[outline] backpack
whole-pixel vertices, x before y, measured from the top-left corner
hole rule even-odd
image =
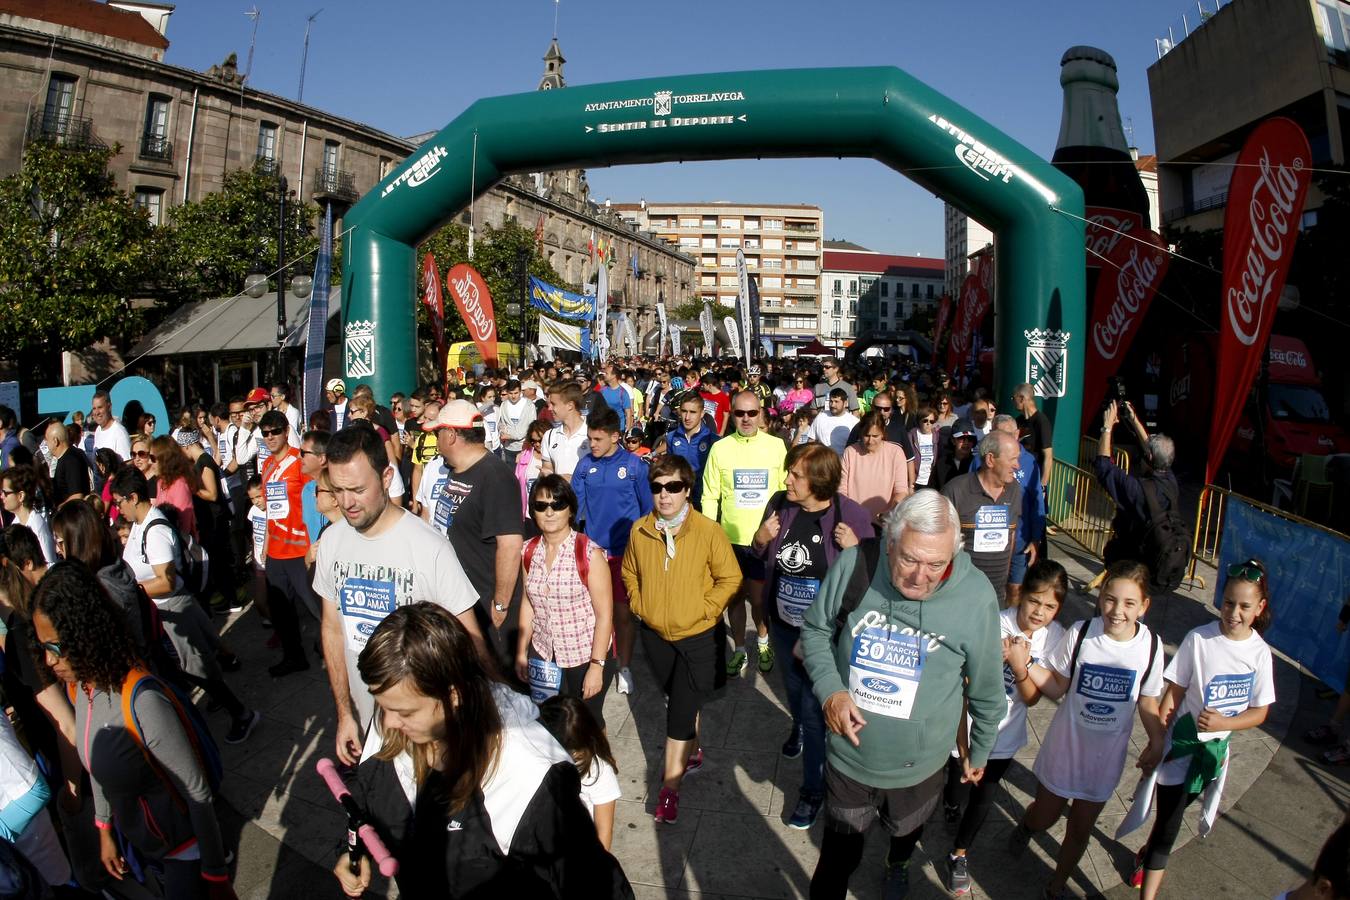
[[[1072,650],[1069,665],[1069,680],[1071,689],[1077,662],[1088,631],[1095,615],[1085,620]],[[1143,684],[1147,681],[1154,665],[1161,642],[1157,633],[1151,633],[1151,640],[1148,663],[1140,681],[1141,690]]]
[[[217,794],[223,777],[223,763],[219,750],[209,729],[196,707],[182,689],[142,668],[134,667],[128,671],[121,688],[121,708],[125,727],[150,767],[165,785],[179,810],[186,810],[186,803],[161,765],[147,749],[143,732],[136,717],[134,704],[139,692],[146,688],[157,686],[173,707],[202,768],[213,795]],[[67,686],[72,704],[76,700],[77,686],[73,682]]]
[[[143,562],[149,565],[147,550],[148,535],[152,527],[162,524],[171,530],[175,555],[175,566],[178,574],[182,580],[184,589],[195,596],[200,594],[206,584],[206,569],[208,556],[204,548],[189,535],[184,534],[167,516],[163,518],[154,518],[146,522],[142,532],[141,554]],[[160,506],[161,513],[166,511]]]
[[[857,609],[869,586],[879,560],[880,552],[880,538],[872,537],[859,541],[854,567],[850,574],[844,594],[834,620],[830,644],[836,645],[846,626],[849,615]]]
[[[576,561],[578,574],[583,584],[588,584],[590,568],[589,553],[589,541],[584,533],[577,531],[574,536],[574,554]],[[527,541],[523,548],[523,562],[526,573],[530,570],[533,557],[542,540],[542,536],[536,536]]]
[[[1186,524],[1178,513],[1179,499],[1175,490],[1168,489],[1152,478],[1142,478],[1140,482],[1149,512],[1149,520],[1139,540],[1140,561],[1147,565],[1151,574],[1151,585],[1156,589],[1169,592],[1180,586],[1185,577],[1191,554],[1191,537]],[[1167,510],[1161,509],[1160,492],[1169,503]]]

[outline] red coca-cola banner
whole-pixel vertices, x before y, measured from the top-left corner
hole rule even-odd
[[[423,283],[424,289],[423,302],[427,306],[432,323],[435,337],[437,358],[436,363],[438,373],[444,374],[447,348],[444,335],[444,306],[440,283],[440,276],[432,253],[427,253],[424,258],[423,271]]]
[[[957,303],[956,314],[948,349],[946,369],[950,372],[956,372],[969,362],[972,336],[983,320],[992,302],[993,294],[992,288],[994,269],[993,254],[985,252],[972,257],[970,271],[962,285]]]
[[[485,363],[491,366],[497,366],[497,335],[491,295],[482,275],[473,267],[466,263],[461,263],[454,266],[447,274],[446,283],[461,315]]]
[[[1105,395],[1108,379],[1117,373],[1147,313],[1149,307],[1167,271],[1170,256],[1158,234],[1142,228],[1142,220],[1136,218],[1135,225],[1122,233],[1103,232],[1095,237],[1089,225],[1088,246],[1101,255],[1089,258],[1102,264],[1093,301],[1085,361],[1083,400],[1083,420],[1085,424],[1095,415]]]
[[[1223,294],[1216,378],[1216,390],[1205,481],[1211,483],[1239,421],[1243,406],[1260,365],[1292,257],[1310,178],[1310,150],[1304,131],[1289,118],[1275,117],[1266,120],[1250,135],[1238,157],[1230,183],[1225,218]]]
[[[1136,212],[1110,207],[1088,206],[1085,212],[1086,229],[1087,266],[1092,269],[1104,266],[1103,258],[1111,255],[1122,241],[1128,241],[1130,237],[1138,237],[1145,229],[1142,215]]]
[[[941,298],[935,321],[933,340],[935,354],[943,333],[950,318],[952,309],[952,297],[945,292]]]

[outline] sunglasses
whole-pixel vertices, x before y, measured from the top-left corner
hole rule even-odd
[[[286,432],[286,428],[277,428],[267,429],[261,429],[261,433],[266,437],[281,435]]]
[[[17,495],[20,492],[16,490],[12,490],[0,489],[0,495],[7,496]]]
[[[65,654],[61,645],[59,642],[39,642],[39,645],[43,650],[57,658],[63,658]]]
[[[150,452],[146,450],[137,450],[132,452],[132,456],[136,458],[152,458]]]
[[[671,494],[678,494],[686,490],[688,486],[683,480],[673,480],[664,483],[652,482],[650,486],[653,495],[658,495],[663,492]]]
[[[624,439],[626,443],[640,443],[642,438],[635,437],[628,437]]]
[[[733,415],[738,418],[747,418],[756,416],[759,414],[759,410],[734,410]]]
[[[1230,577],[1239,577],[1250,582],[1258,582],[1266,575],[1260,563],[1255,560],[1247,560],[1249,561],[1233,564],[1228,567],[1227,572]]]
[[[317,456],[324,456],[325,454],[317,451],[307,450],[302,448],[298,452],[300,456],[312,455]]]
[[[935,419],[931,418],[927,418],[922,420],[922,424],[926,424],[930,425],[935,424]]]
[[[880,405],[874,404],[872,408],[876,410],[884,412],[892,410],[895,407],[892,405]]]
[[[560,499],[552,500],[536,500],[531,502],[532,509],[536,512],[543,512],[550,509],[556,511],[560,511],[568,508],[568,503]]]

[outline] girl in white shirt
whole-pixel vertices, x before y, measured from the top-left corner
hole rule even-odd
[[[1033,769],[1038,780],[1037,796],[1008,841],[1013,856],[1023,853],[1033,833],[1049,829],[1072,802],[1055,872],[1044,894],[1048,899],[1069,896],[1065,886],[1085,850],[1094,824],[1118,783],[1130,748],[1131,723],[1136,710],[1149,739],[1136,764],[1147,775],[1160,763],[1164,748],[1164,729],[1159,714],[1159,698],[1163,690],[1161,642],[1139,620],[1149,607],[1149,571],[1143,564],[1125,559],[1109,567],[1098,600],[1098,615],[1074,625],[1043,666],[1032,666],[1027,673],[1040,692],[1053,699],[1064,697],[1044,738]]]
[[[592,816],[600,842],[606,850],[611,850],[616,804],[621,795],[616,766],[606,735],[581,699],[574,696],[554,695],[539,706],[539,721],[574,759],[581,776],[580,798]]]
[[[1162,721],[1171,721],[1167,753],[1158,770],[1155,823],[1147,842],[1137,855],[1133,884],[1142,887],[1141,900],[1157,897],[1171,849],[1179,832],[1185,810],[1218,775],[1217,769],[1201,774],[1202,761],[1221,753],[1220,770],[1228,764],[1227,738],[1232,732],[1262,726],[1275,699],[1272,653],[1261,635],[1271,622],[1267,577],[1262,562],[1252,559],[1229,567],[1219,619],[1189,631],[1165,672],[1166,690],[1159,709]],[[1178,754],[1173,738],[1181,733],[1210,745],[1208,752]]]

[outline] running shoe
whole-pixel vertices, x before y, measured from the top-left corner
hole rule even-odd
[[[673,824],[678,820],[679,792],[662,786],[658,798],[657,806],[654,816],[655,821],[659,823]]]
[[[793,812],[788,822],[788,827],[799,830],[806,830],[812,827],[818,816],[823,803],[823,797],[802,792],[799,797]]]
[[[966,856],[948,855],[948,869],[947,888],[950,893],[957,896],[969,894],[971,890],[971,882],[968,870],[968,860]]]
[[[1341,739],[1338,729],[1329,724],[1322,724],[1304,733],[1304,740],[1309,743],[1321,746],[1331,746]]]
[[[781,755],[787,759],[794,759],[801,755],[803,747],[803,735],[802,726],[794,724],[787,739],[783,743],[781,749]]]
[[[1128,882],[1131,887],[1138,888],[1142,887],[1144,862],[1146,846],[1139,849],[1135,856],[1133,868]]]
[[[699,748],[687,758],[685,773],[686,776],[701,771],[704,765],[704,755],[702,749]]]
[[[261,720],[259,711],[251,711],[244,718],[234,720],[225,738],[225,742],[229,744],[239,744],[248,739],[254,729]]]
[[[748,660],[747,654],[741,650],[737,650],[733,655],[727,664],[726,669],[727,675],[731,677],[739,677],[743,673],[747,666]]]
[[[1345,765],[1350,762],[1350,741],[1345,741],[1321,754],[1321,759],[1328,764],[1337,765]]]
[[[631,671],[628,667],[622,667],[616,675],[616,685],[618,693],[626,695],[631,693],[633,686]]]
[[[1023,856],[1031,840],[1032,833],[1019,823],[1010,834],[1007,845],[1008,854],[1015,859]]]
[[[885,900],[903,900],[909,895],[910,881],[909,873],[910,861],[897,864],[886,864],[882,895]]]
[[[758,642],[758,667],[761,673],[768,674],[774,668],[775,656],[771,644],[766,641]]]

